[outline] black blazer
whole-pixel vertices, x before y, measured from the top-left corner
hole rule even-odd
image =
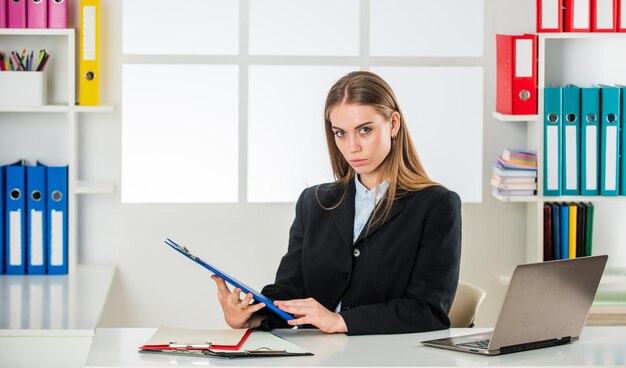
[[[450,323],[447,316],[457,288],[461,253],[461,203],[458,194],[439,186],[429,187],[422,190],[397,194],[389,216],[384,222],[372,226],[366,235],[367,225],[353,245],[353,228],[355,213],[355,185],[352,180],[347,188],[334,184],[326,184],[304,190],[296,205],[296,216],[290,231],[288,251],[281,260],[274,283],[265,287],[261,292],[273,300],[286,300],[312,297],[333,312],[341,299],[341,314],[348,328],[348,335],[420,332],[448,328]],[[265,308],[258,312],[267,316],[261,328],[286,328],[291,326]],[[335,205],[342,199],[341,204],[333,210],[322,209],[320,202],[327,208]]]

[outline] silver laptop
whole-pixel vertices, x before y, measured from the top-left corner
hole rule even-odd
[[[486,355],[497,355],[565,344],[579,339],[609,256],[603,255],[522,265],[517,266],[514,271],[503,305],[494,330],[490,332],[425,341],[420,342],[424,345]]]

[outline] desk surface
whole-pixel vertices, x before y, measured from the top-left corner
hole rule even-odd
[[[580,340],[567,345],[492,357],[488,357],[421,346],[419,342],[423,340],[484,331],[486,329],[456,329],[417,334],[358,336],[348,336],[341,334],[328,335],[315,330],[275,330],[275,334],[284,338],[313,352],[315,356],[301,357],[261,358],[237,359],[184,357],[164,355],[151,355],[138,353],[137,348],[150,338],[156,329],[97,329],[85,367],[162,367],[174,365],[178,367],[216,366],[221,367],[311,367],[317,366],[330,367],[474,367],[478,366],[509,367],[519,366],[532,367],[589,367],[626,366],[626,327],[589,327],[584,330]]]
[[[93,336],[98,321],[105,304],[114,277],[115,266],[78,265],[76,273],[68,275],[26,275],[16,276],[0,275],[0,336],[21,337],[38,336]]]

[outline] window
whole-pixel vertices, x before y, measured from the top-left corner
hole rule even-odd
[[[484,0],[343,0],[264,0],[232,1],[182,0],[175,4],[159,0],[123,1],[123,50],[125,57],[122,79],[122,202],[130,203],[294,202],[306,186],[333,180],[323,131],[323,106],[326,93],[335,81],[351,70],[371,70],[386,79],[395,90],[419,154],[430,176],[459,193],[464,202],[480,202],[482,197],[483,45]],[[151,17],[144,17],[141,11],[151,8]]]

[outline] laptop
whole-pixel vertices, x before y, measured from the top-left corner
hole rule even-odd
[[[565,344],[579,339],[609,256],[602,255],[522,265],[518,265],[514,270],[509,287],[494,329],[489,332],[424,341],[420,343],[429,346],[485,355],[498,355]]]

